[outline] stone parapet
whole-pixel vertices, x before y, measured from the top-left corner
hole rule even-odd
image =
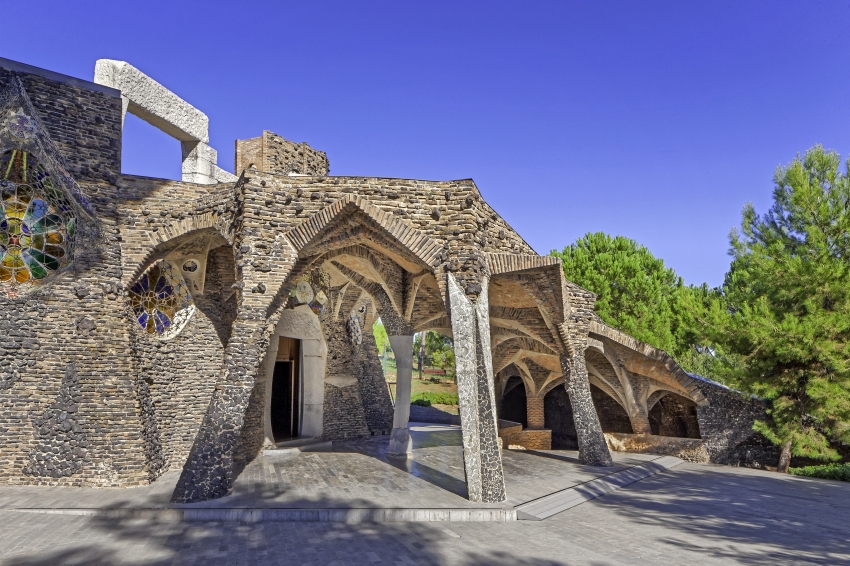
[[[686,438],[670,437],[646,434],[604,433],[609,450],[624,452],[649,453],[663,455],[670,455],[690,462],[705,463],[710,461],[709,454],[702,440]]]

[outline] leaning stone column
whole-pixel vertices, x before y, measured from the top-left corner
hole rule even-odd
[[[456,359],[456,369],[464,455],[464,463],[469,500],[476,502],[500,502],[506,499],[505,486],[499,446],[489,327],[488,280],[484,279],[477,303],[473,305],[452,274],[447,274],[450,312]]]
[[[566,354],[561,354],[561,363],[564,374],[567,378],[565,384],[571,403],[579,447],[579,458],[582,463],[593,466],[609,466],[613,465],[612,459],[606,443],[592,399],[587,374],[583,349],[578,349],[571,358]]]
[[[388,336],[395,357],[397,369],[396,390],[396,397],[393,424],[387,456],[394,457],[412,457],[412,441],[410,437],[408,427],[410,412],[410,406],[412,375],[413,335],[407,336]]]

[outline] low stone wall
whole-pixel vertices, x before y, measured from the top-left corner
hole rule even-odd
[[[686,461],[700,463],[706,463],[710,461],[709,454],[702,440],[688,438],[670,437],[646,434],[606,433],[604,435],[609,449],[613,451],[645,453],[674,456]]]
[[[552,431],[548,429],[523,429],[521,424],[510,421],[499,420],[499,437],[500,447],[513,449],[548,450],[552,448]]]

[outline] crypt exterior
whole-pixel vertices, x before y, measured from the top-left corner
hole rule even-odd
[[[394,457],[410,457],[409,406],[413,334],[435,329],[453,339],[467,492],[472,501],[499,502],[506,498],[500,452],[510,446],[577,449],[583,463],[610,465],[610,448],[655,444],[694,460],[750,465],[773,453],[753,436],[752,423],[765,408],[757,401],[685,372],[665,353],[607,326],[593,311],[594,295],[565,279],[558,259],[539,255],[487,203],[472,180],[443,181],[331,176],[325,153],[265,131],[258,138],[236,141],[235,175],[221,169],[208,139],[208,117],[127,63],[100,59],[92,83],[0,58],[0,483],[124,487],[149,483],[168,470],[182,471],[172,500],[192,503],[225,495],[248,462],[283,439],[346,440],[384,434]],[[122,121],[129,111],[181,141],[183,181],[121,174]],[[385,326],[398,364],[398,403],[392,403],[370,328],[379,316]]]

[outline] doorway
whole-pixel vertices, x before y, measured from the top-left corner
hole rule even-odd
[[[285,337],[280,337],[274,369],[272,387],[270,420],[275,442],[291,439],[299,436],[301,416],[301,340]]]

